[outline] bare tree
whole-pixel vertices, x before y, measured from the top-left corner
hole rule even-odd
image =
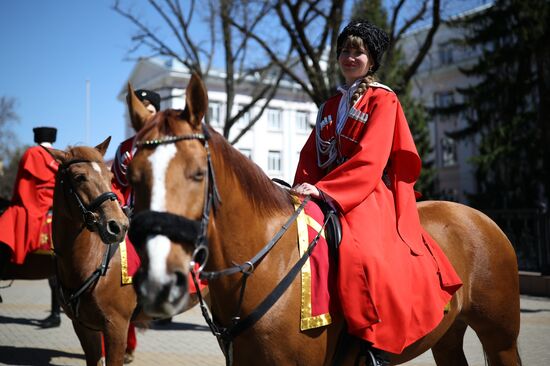
[[[275,64],[279,65],[292,80],[299,84],[318,106],[331,95],[340,81],[336,61],[336,42],[344,17],[343,11],[347,4],[347,0],[335,0],[329,1],[315,0],[275,0],[273,6],[283,30],[289,39],[293,48],[293,55],[299,62],[300,68],[287,68],[287,60],[282,60],[273,49],[273,43],[270,38],[263,38],[257,34],[251,34],[252,39],[260,45]],[[390,22],[391,26],[390,33],[391,44],[386,56],[389,62],[394,55],[398,42],[407,31],[425,19],[431,19],[431,24],[426,36],[415,58],[407,66],[402,78],[403,84],[395,86],[397,90],[404,87],[414,75],[432,45],[433,38],[440,24],[440,0],[424,0],[415,12],[408,11],[405,17],[403,10],[406,0],[399,0],[392,6]],[[242,32],[247,32],[246,26],[239,23],[237,19],[232,19],[230,24]],[[363,6],[368,7],[370,2],[366,1]]]
[[[178,0],[148,0],[149,9],[161,17],[170,34],[164,38],[160,29],[147,24],[144,17],[137,15],[135,11],[121,5],[121,0],[116,0],[112,8],[136,26],[138,32],[131,40],[135,43],[132,52],[145,47],[151,56],[160,56],[174,58],[207,81],[210,76],[219,42],[223,44],[225,75],[225,91],[228,99],[225,105],[223,136],[229,138],[231,128],[244,116],[250,116],[247,124],[230,143],[234,143],[257,122],[273,97],[283,76],[283,72],[268,59],[264,59],[262,63],[251,61],[248,57],[250,35],[272,7],[268,2],[258,1],[208,0],[206,10],[202,10],[202,18],[194,19],[201,14],[196,7],[197,2],[193,0],[184,2],[185,6]],[[235,97],[238,90],[245,90],[252,97],[249,103],[240,106],[239,111],[234,111]],[[248,31],[235,35],[230,23],[231,18],[240,18]],[[206,39],[199,39],[193,32],[194,26],[206,28],[208,32]],[[221,40],[215,37],[221,29]]]
[[[16,138],[11,128],[10,124],[14,122],[18,122],[19,118],[15,111],[15,99],[2,96],[0,99],[0,153],[2,157],[0,160],[0,197],[7,198],[11,195],[19,158],[22,152],[18,150],[19,145]]]
[[[12,149],[16,147],[15,145],[16,141],[15,136],[10,127],[10,124],[14,122],[18,122],[19,118],[15,111],[15,99],[2,96],[0,99],[0,154],[4,159]]]
[[[160,36],[160,30],[147,25],[144,20],[129,9],[124,9],[117,0],[113,9],[136,25],[139,33],[133,38],[135,49],[145,47],[154,55],[173,57],[205,79],[209,77],[218,45],[222,44],[223,60],[226,75],[225,86],[227,97],[223,134],[227,139],[236,122],[253,112],[247,124],[230,143],[234,143],[254,125],[276,93],[281,81],[285,78],[295,83],[319,106],[333,93],[341,80],[336,61],[336,44],[349,0],[208,0],[206,8],[198,22],[209,29],[208,39],[199,40],[192,33],[193,18],[197,12],[195,0],[185,1],[186,7],[178,0],[148,0],[149,7],[161,17],[170,31],[171,43]],[[428,17],[432,20],[426,38],[417,55],[404,72],[403,84],[396,86],[399,91],[414,75],[431,46],[434,35],[440,25],[440,0],[424,0],[415,12],[403,12],[406,0],[397,0],[391,10],[390,35],[392,43],[386,57],[390,59],[394,56],[396,44],[407,30]],[[250,102],[234,112],[235,98],[238,91],[244,91],[251,96]]]

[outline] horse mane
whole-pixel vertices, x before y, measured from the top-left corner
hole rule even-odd
[[[229,168],[224,171],[232,174],[232,178],[239,183],[245,196],[251,201],[259,213],[266,215],[281,213],[287,213],[292,206],[292,197],[288,191],[280,187],[269,178],[258,165],[238,151],[238,150],[228,143],[226,139],[212,128],[208,126],[208,131],[211,136],[210,143],[215,153],[212,155],[214,160],[218,162],[217,166],[224,166]]]

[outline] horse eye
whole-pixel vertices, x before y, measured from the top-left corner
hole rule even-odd
[[[192,178],[194,180],[198,182],[202,181],[204,178],[205,174],[204,170],[200,169],[196,171]]]
[[[79,174],[74,177],[75,182],[80,183],[85,182],[87,179],[86,175],[82,174]]]

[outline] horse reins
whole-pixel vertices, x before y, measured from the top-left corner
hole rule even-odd
[[[185,135],[169,136],[159,139],[136,142],[137,147],[152,147],[184,140],[199,140],[203,142],[207,155],[208,180],[205,189],[205,200],[201,220],[191,220],[181,216],[165,212],[143,211],[139,213],[133,218],[129,232],[130,241],[142,244],[145,237],[159,234],[164,235],[176,242],[178,238],[185,238],[187,242],[194,240],[194,250],[190,264],[190,270],[203,316],[211,331],[218,341],[226,358],[227,365],[232,365],[232,341],[241,333],[255,324],[276,302],[291,284],[311,254],[333,212],[328,214],[321,228],[304,253],[278,285],[273,290],[253,311],[244,318],[240,317],[241,308],[243,301],[248,277],[254,272],[256,265],[277,243],[290,227],[310,200],[310,196],[306,196],[299,206],[272,239],[250,260],[219,271],[202,271],[207,261],[209,252],[207,237],[207,232],[210,214],[212,207],[217,207],[221,202],[218,191],[208,143],[209,135],[205,125],[203,124],[203,134],[198,133]],[[215,321],[210,315],[206,304],[199,289],[199,278],[205,280],[212,280],[231,275],[242,272],[242,281],[236,315],[232,317],[232,324],[227,327],[218,326]],[[197,233],[194,239],[192,234],[182,232],[183,228],[187,228]],[[173,227],[174,223],[178,224],[178,230]],[[199,268],[195,269],[197,263]]]

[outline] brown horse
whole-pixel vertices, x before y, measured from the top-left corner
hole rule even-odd
[[[344,319],[336,314],[331,325],[314,330],[300,331],[300,279],[293,280],[286,289],[278,290],[299,261],[296,223],[290,224],[286,232],[280,230],[295,210],[289,193],[271,182],[261,169],[242,155],[213,130],[200,123],[207,110],[207,95],[202,81],[194,75],[186,90],[186,110],[169,110],[158,113],[140,133],[137,152],[130,166],[129,179],[135,190],[137,214],[130,231],[143,262],[140,275],[134,283],[145,309],[149,314],[167,316],[178,311],[188,301],[186,277],[195,262],[206,263],[203,273],[209,274],[212,320],[205,316],[220,341],[229,365],[352,365],[359,357],[360,341],[345,339],[345,349],[337,346],[345,328]],[[487,216],[467,206],[448,202],[426,202],[418,205],[422,224],[441,246],[465,284],[453,297],[450,308],[439,325],[430,333],[405,349],[401,355],[390,355],[391,364],[399,364],[412,359],[431,348],[438,365],[468,365],[462,347],[465,330],[469,326],[475,330],[482,344],[490,365],[521,365],[517,347],[520,320],[518,271],[514,250],[503,232]],[[132,118],[147,119],[135,97],[129,101]],[[265,246],[279,231],[282,235],[276,244]],[[278,291],[280,295],[274,301],[271,296]]]
[[[61,303],[66,314],[71,318],[73,326],[83,348],[88,366],[94,366],[101,362],[101,331],[104,336],[107,365],[122,365],[126,346],[128,326],[137,304],[136,294],[132,286],[121,285],[121,261],[117,251],[119,243],[123,242],[129,223],[128,218],[122,210],[111,188],[111,175],[102,158],[108,148],[110,137],[96,147],[73,147],[65,151],[49,149],[52,155],[60,164],[56,177],[53,212],[53,239],[55,248],[57,273],[60,289]]]

